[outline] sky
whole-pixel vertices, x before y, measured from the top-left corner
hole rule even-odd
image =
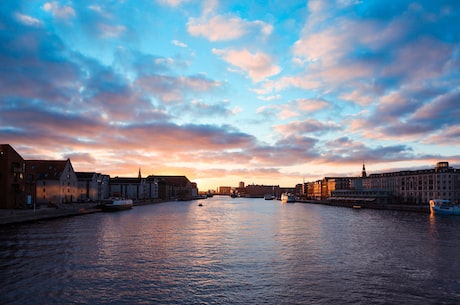
[[[202,190],[215,189],[220,186],[237,186],[240,182],[288,187],[329,176],[359,176],[364,162],[368,174],[409,169],[432,169],[437,161],[448,161],[452,167],[460,168],[460,1],[430,0],[335,0],[257,0],[253,1],[213,0],[141,0],[67,1],[10,0],[0,2],[0,143],[11,145],[25,159],[60,160],[70,158],[75,171],[94,171],[115,176],[136,177],[140,168],[142,175],[185,175]]]

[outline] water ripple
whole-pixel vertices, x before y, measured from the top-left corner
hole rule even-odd
[[[366,210],[355,211],[351,209],[304,204],[283,205],[277,201],[221,197],[204,200],[202,207],[197,207],[197,202],[174,202],[138,207],[122,213],[95,214],[79,217],[0,228],[0,288],[1,304],[47,304],[326,304],[455,304],[460,297],[460,261],[460,236],[456,233],[460,227],[460,218],[431,218],[427,215]]]

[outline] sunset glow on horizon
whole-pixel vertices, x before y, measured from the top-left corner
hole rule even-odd
[[[140,168],[143,175],[184,175],[202,191],[223,186],[237,187],[239,182],[292,187],[303,181],[313,181],[326,176],[359,176],[364,161],[368,174],[406,169],[433,168],[438,161],[448,161],[452,167],[460,168],[460,4],[456,1],[405,0],[383,1],[328,0],[292,1],[153,0],[149,1],[29,1],[20,0],[0,2],[0,144],[10,144],[25,159],[70,159],[75,171],[94,171],[113,176],[137,176]]]

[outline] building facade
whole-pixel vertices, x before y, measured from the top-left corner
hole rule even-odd
[[[460,170],[450,167],[448,161],[437,162],[435,168],[422,170],[393,172],[378,174],[372,174],[362,178],[362,189],[367,190],[378,189],[391,192],[397,202],[409,204],[427,204],[430,199],[438,198],[450,200],[453,202],[459,202],[460,198]]]
[[[109,176],[94,172],[76,172],[77,177],[78,181],[78,196],[77,201],[82,202],[88,201],[97,202],[101,200],[109,197]]]
[[[131,177],[118,177],[110,178],[109,188],[109,192],[111,197],[118,197],[127,198],[135,200],[139,200],[146,199],[147,195],[145,179],[141,178]]]
[[[280,197],[282,192],[293,192],[293,188],[289,188],[289,190],[285,190],[279,187],[279,185],[265,185],[249,184],[242,188],[237,188],[237,190],[236,190],[241,196],[255,198],[263,198],[266,194],[270,194],[278,198]]]
[[[143,178],[139,175],[137,178],[133,177],[118,177],[110,178],[109,187],[109,193],[108,197],[120,197],[127,198],[135,200],[141,200],[156,199],[160,198],[159,195],[159,179],[154,176],[148,176],[147,178]]]
[[[0,208],[5,209],[11,209],[23,207],[27,204],[27,199],[25,191],[25,171],[26,167],[24,159],[17,153],[13,147],[8,144],[0,144]]]
[[[39,204],[55,204],[76,202],[78,198],[78,181],[77,176],[69,159],[65,160],[25,160],[26,166],[27,181],[30,181],[30,187],[31,189],[35,188],[35,193],[31,190],[31,194],[33,202]]]
[[[436,198],[449,200],[453,202],[460,202],[460,170],[450,167],[448,162],[443,161],[436,163],[435,168],[413,171],[407,170],[403,171],[384,173],[367,175],[363,164],[363,171],[361,177],[340,178],[341,182],[336,178],[327,180],[327,178],[323,179],[322,184],[323,190],[321,199],[340,200],[344,201],[349,200],[364,201],[382,204],[408,204],[423,205],[428,204],[430,200]],[[326,186],[327,192],[323,191]]]
[[[157,183],[158,189],[158,198],[164,200],[189,200],[194,198],[194,194],[198,194],[198,190],[195,183],[190,182],[186,176],[173,176],[155,175],[151,175],[146,178],[151,179]]]

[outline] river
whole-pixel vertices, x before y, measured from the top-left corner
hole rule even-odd
[[[128,211],[112,213],[99,213],[82,216],[0,227],[0,304],[398,304],[458,304],[460,300],[460,217],[452,216],[443,217],[419,213],[344,208],[302,203],[286,204],[276,201],[215,196],[205,200],[182,202],[177,201],[136,207]]]

